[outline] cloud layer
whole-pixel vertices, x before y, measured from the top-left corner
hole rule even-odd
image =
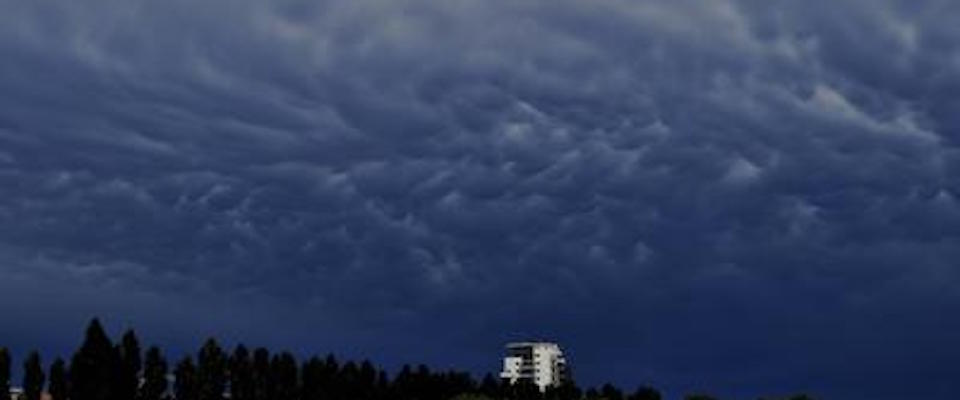
[[[960,277],[960,151],[960,33],[953,22],[960,9],[950,2],[625,1],[373,1],[101,1],[94,4],[2,1],[0,20],[0,269],[0,311],[22,318],[36,310],[67,322],[48,329],[74,331],[87,314],[111,315],[153,327],[161,339],[183,343],[201,329],[313,351],[340,346],[389,361],[428,361],[482,371],[495,368],[500,341],[529,335],[559,338],[568,347],[583,382],[611,379],[627,386],[649,381],[675,392],[703,389],[736,396],[809,389],[840,399],[955,396],[956,335]],[[158,304],[198,305],[179,329],[162,328],[179,317]],[[49,349],[71,343],[73,335],[47,335]],[[24,348],[33,344],[12,328],[3,332]]]

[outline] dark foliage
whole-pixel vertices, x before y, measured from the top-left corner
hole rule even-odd
[[[34,351],[29,354],[24,363],[23,391],[24,395],[24,400],[40,400],[44,386],[46,377],[42,365],[39,353]]]
[[[266,348],[257,348],[252,353],[242,343],[228,356],[213,337],[207,340],[194,357],[186,356],[174,367],[172,393],[168,391],[170,380],[167,361],[158,347],[150,347],[144,355],[133,330],[125,332],[119,345],[114,346],[98,320],[94,319],[88,327],[83,343],[73,356],[69,369],[62,359],[54,360],[49,371],[49,392],[52,400],[384,400],[662,400],[660,392],[644,385],[628,396],[611,384],[583,391],[572,381],[542,391],[532,381],[524,380],[511,384],[488,373],[478,383],[470,374],[456,371],[433,371],[425,365],[403,367],[392,380],[385,371],[369,361],[340,361],[331,354],[324,358],[312,357],[300,365],[293,354],[284,352],[272,355]],[[45,378],[39,354],[33,352],[24,362],[25,400],[40,400]],[[10,365],[9,353],[0,347],[0,393],[9,393]],[[712,400],[711,396],[691,395],[686,400]],[[812,400],[805,395],[786,397],[786,400]]]
[[[271,362],[270,367],[271,386],[267,389],[271,395],[270,399],[298,399],[300,390],[298,366],[296,361],[292,354],[285,352],[274,356]]]
[[[11,361],[9,351],[5,348],[0,347],[0,397],[3,400],[9,400],[10,386],[10,365]]]
[[[326,374],[325,365],[318,357],[313,357],[304,364],[301,369],[301,379],[302,383],[301,392],[302,400],[321,400],[326,398],[324,389],[326,380]]]
[[[138,400],[162,400],[167,392],[168,386],[167,374],[168,368],[167,362],[158,347],[151,347],[146,353],[144,363],[143,382],[139,389],[138,396]]]
[[[123,336],[120,343],[117,347],[117,351],[120,361],[119,370],[119,376],[116,381],[118,393],[121,399],[135,399],[137,395],[139,383],[139,376],[142,365],[140,344],[133,330],[129,330]]]
[[[227,375],[227,362],[226,357],[215,339],[210,338],[205,343],[199,352],[197,358],[198,367],[197,374],[197,390],[198,400],[222,400],[224,394],[226,389]]]
[[[175,369],[174,395],[177,400],[199,400],[199,385],[197,373],[197,369],[194,364],[192,358],[186,357],[178,363]]]
[[[63,359],[58,358],[50,365],[48,391],[51,397],[51,400],[66,400],[68,395],[68,387],[69,383],[68,378],[68,374],[66,368],[66,364]]]
[[[253,374],[253,391],[252,389],[253,400],[270,400],[270,394],[273,390],[271,389],[273,382],[270,375],[270,354],[265,348],[259,348],[254,351],[252,368]]]
[[[631,400],[661,400],[662,396],[660,392],[652,387],[646,386],[641,386],[632,394],[626,399]]]
[[[510,386],[505,397],[511,400],[541,400],[543,397],[538,386],[529,380],[521,380]]]
[[[611,384],[607,383],[602,386],[600,391],[600,395],[607,400],[624,400],[624,396],[621,390],[617,388]]]
[[[573,382],[567,382],[555,388],[548,388],[544,394],[544,398],[547,400],[561,400],[578,399],[582,398],[582,392]]]
[[[229,360],[229,380],[231,400],[253,400],[254,392],[254,386],[253,371],[249,352],[247,348],[241,344],[237,346]]]
[[[123,398],[117,384],[117,377],[122,376],[120,357],[98,320],[94,319],[88,327],[84,341],[80,348],[73,356],[70,368],[71,374],[71,383],[69,393],[70,400],[129,400]]]
[[[500,380],[495,378],[491,373],[486,373],[483,378],[478,389],[478,392],[483,395],[490,398],[497,398],[501,397],[500,384]]]

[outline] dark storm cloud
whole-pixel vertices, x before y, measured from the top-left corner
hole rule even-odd
[[[313,349],[258,326],[273,324],[290,329],[342,326],[341,332],[317,335],[329,344],[357,337],[388,360],[429,361],[488,368],[500,341],[518,335],[555,336],[569,345],[584,380],[612,379],[631,385],[646,378],[672,390],[713,389],[743,396],[766,390],[811,389],[848,399],[866,395],[868,382],[897,399],[909,388],[933,398],[958,389],[946,382],[957,324],[937,316],[958,310],[959,181],[960,33],[952,22],[960,10],[947,2],[610,2],[275,2],[100,2],[93,4],[4,1],[0,26],[0,272],[9,277],[4,303],[30,296],[14,288],[45,284],[69,300],[43,308],[57,314],[114,313],[155,327],[177,318],[146,304],[205,304],[185,326],[227,326],[250,337]],[[267,305],[236,312],[254,304],[280,304],[310,314],[297,322],[275,322]],[[451,331],[421,357],[401,353],[402,344],[420,346],[435,331]],[[916,371],[901,384],[891,380],[907,363]],[[115,311],[108,304],[127,295],[130,305]],[[387,340],[378,329],[402,332]],[[444,355],[443,349],[463,349],[459,356]],[[70,298],[98,298],[68,306]]]

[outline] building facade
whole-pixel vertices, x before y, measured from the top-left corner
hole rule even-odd
[[[557,343],[545,342],[517,342],[506,345],[506,355],[503,360],[503,370],[500,377],[512,384],[522,380],[530,381],[539,387],[541,391],[545,391],[547,387],[557,386],[569,379],[569,370],[562,351]]]

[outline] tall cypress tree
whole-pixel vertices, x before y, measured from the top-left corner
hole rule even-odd
[[[359,397],[359,370],[356,363],[352,361],[346,361],[339,371],[336,380],[339,386],[338,393],[346,399],[355,399]]]
[[[10,365],[11,361],[9,352],[5,347],[0,347],[0,399],[5,400],[9,400],[10,396]]]
[[[250,358],[249,352],[245,346],[240,343],[235,349],[229,361],[229,376],[231,400],[253,400],[254,383],[252,366]]]
[[[51,400],[66,400],[68,395],[68,377],[64,360],[58,357],[50,366],[48,391],[51,397]]]
[[[24,393],[24,400],[40,400],[43,390],[46,377],[42,365],[38,351],[33,351],[28,356],[24,363],[23,389]]]
[[[301,393],[302,400],[322,400],[325,398],[323,394],[323,379],[324,367],[322,361],[316,357],[312,357],[301,367],[301,380],[302,384]]]
[[[191,358],[188,356],[178,363],[175,370],[174,395],[177,400],[199,400],[198,391],[198,387],[197,370]]]
[[[144,364],[143,382],[138,392],[137,400],[162,400],[167,391],[168,385],[167,374],[168,366],[159,348],[154,346],[149,349],[146,353]]]
[[[133,330],[128,330],[123,336],[117,350],[120,359],[119,374],[117,385],[118,389],[118,394],[122,400],[131,400],[136,399],[140,380],[139,376],[142,366],[140,345],[135,333]]]
[[[271,384],[271,399],[276,400],[299,400],[299,379],[298,366],[296,360],[292,354],[285,352],[273,357],[270,368]]]
[[[226,359],[220,347],[214,339],[210,337],[201,349],[197,357],[198,363],[198,392],[199,400],[222,400],[225,389],[226,381]]]
[[[330,399],[339,400],[344,398],[342,385],[339,379],[340,366],[338,361],[333,354],[328,354],[324,361],[324,371],[322,375],[321,384],[323,388],[323,392],[326,397]]]
[[[376,391],[376,387],[377,373],[376,369],[368,359],[361,362],[358,373],[358,380],[357,385],[359,386],[357,396],[360,400],[371,400],[374,398]]]
[[[70,368],[71,373],[70,400],[128,400],[120,397],[117,383],[119,379],[121,368],[120,360],[116,350],[97,319],[93,319],[87,330],[85,339],[79,350],[73,356]]]
[[[384,400],[389,399],[389,395],[390,383],[386,371],[380,370],[377,375],[377,380],[375,393],[374,398],[380,400]]]
[[[391,397],[396,398],[409,398],[414,397],[413,392],[413,373],[410,365],[404,364],[393,381],[393,384],[391,388]]]
[[[264,348],[257,348],[254,352],[252,367],[253,383],[253,400],[271,400],[270,396],[272,391],[272,380],[270,376],[270,353]]]

